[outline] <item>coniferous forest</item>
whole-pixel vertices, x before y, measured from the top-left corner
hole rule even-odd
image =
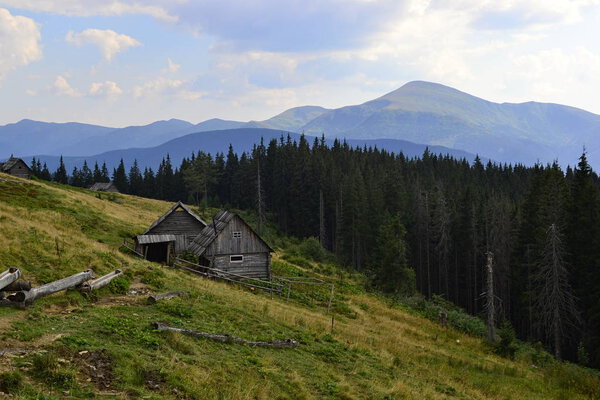
[[[112,180],[123,193],[173,201],[182,200],[201,206],[227,207],[255,211],[259,224],[269,222],[277,225],[281,233],[301,238],[316,237],[345,267],[367,273],[376,289],[406,297],[417,290],[427,297],[440,296],[464,308],[474,315],[483,315],[486,289],[486,263],[489,255],[493,260],[495,304],[498,322],[510,322],[521,339],[541,343],[558,357],[573,360],[592,367],[600,368],[600,180],[590,167],[584,151],[577,166],[563,170],[558,164],[529,166],[474,162],[426,153],[419,160],[370,148],[352,148],[339,140],[329,147],[323,138],[310,143],[304,136],[299,142],[283,137],[266,144],[257,145],[251,153],[236,154],[233,147],[225,154],[210,155],[200,151],[176,166],[166,157],[156,171],[138,168],[137,161],[128,172],[122,162],[112,173]],[[34,173],[40,178],[83,187],[110,179],[106,166],[85,166],[68,174],[61,160],[58,170],[52,174],[38,160],[33,162]]]

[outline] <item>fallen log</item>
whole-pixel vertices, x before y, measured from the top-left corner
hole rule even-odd
[[[31,283],[28,281],[15,281],[4,288],[2,289],[5,293],[6,292],[29,291],[31,288]]]
[[[87,282],[81,285],[82,286],[78,289],[82,292],[90,292],[93,290],[97,290],[107,285],[114,279],[122,275],[123,274],[122,270],[118,269],[103,276],[94,280]]]
[[[20,291],[8,297],[8,299],[16,303],[20,303],[27,306],[37,299],[61,291],[76,287],[89,280],[94,277],[94,272],[91,270],[87,270],[77,274],[34,288],[28,291]]]
[[[7,271],[0,273],[0,289],[2,289],[12,283],[19,279],[21,276],[21,272],[18,268],[14,267],[10,267]]]
[[[153,295],[148,297],[147,302],[153,304],[160,300],[165,300],[170,299],[172,298],[186,295],[188,293],[181,291],[170,291],[172,292],[168,292],[160,294]]]
[[[224,343],[233,343],[244,344],[253,347],[263,347],[286,348],[293,348],[298,346],[299,344],[295,339],[287,339],[272,341],[249,341],[227,334],[213,334],[185,329],[183,328],[174,327],[158,322],[153,322],[152,325],[157,330],[161,331],[165,330],[179,332],[190,336],[206,338]]]

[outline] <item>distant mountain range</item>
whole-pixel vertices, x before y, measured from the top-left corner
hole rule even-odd
[[[58,124],[26,120],[0,127],[0,160],[13,154],[22,156],[34,154],[76,156],[90,156],[122,149],[157,148],[173,139],[180,138],[192,133],[221,131],[244,128],[267,129],[321,136],[362,140],[389,139],[460,150],[502,162],[533,164],[538,161],[545,163],[558,159],[561,164],[575,164],[585,145],[588,151],[590,162],[595,169],[600,168],[600,116],[580,109],[556,104],[530,102],[518,104],[490,102],[446,86],[429,82],[415,81],[381,97],[362,104],[333,109],[311,106],[293,108],[264,121],[245,122],[211,119],[195,125],[181,120],[158,121],[149,125],[120,128],[112,128],[74,123]],[[221,142],[221,147],[227,147],[232,136],[222,135],[213,139]]]
[[[174,139],[156,147],[148,148],[135,148],[109,151],[95,156],[73,157],[64,157],[64,162],[69,173],[74,166],[80,167],[85,160],[91,168],[96,161],[100,166],[104,161],[110,170],[118,165],[122,158],[127,169],[137,160],[140,168],[149,167],[155,170],[168,153],[174,167],[178,167],[184,157],[190,157],[192,153],[201,150],[215,155],[220,152],[226,154],[231,143],[237,153],[248,152],[263,139],[266,146],[273,139],[279,140],[283,136],[285,141],[290,136],[291,140],[298,142],[301,135],[284,131],[260,128],[240,128],[233,129],[193,133]],[[346,142],[352,147],[375,147],[397,153],[401,152],[408,157],[417,157],[422,155],[427,147],[434,154],[448,154],[459,159],[464,158],[470,162],[474,160],[475,155],[459,150],[455,150],[441,146],[430,146],[399,140],[388,139],[370,140],[351,139]],[[37,156],[42,162],[46,162],[51,171],[57,169],[59,162],[59,156]],[[315,137],[305,136],[311,145]],[[333,144],[334,139],[326,139],[329,145]],[[26,157],[26,161],[30,162],[30,157]]]

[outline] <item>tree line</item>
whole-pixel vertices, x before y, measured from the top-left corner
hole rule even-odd
[[[400,295],[410,295],[416,290],[428,297],[440,295],[478,316],[484,312],[485,270],[488,253],[493,255],[497,320],[510,322],[522,339],[533,342],[542,341],[555,355],[600,368],[600,179],[589,165],[584,151],[576,167],[563,170],[557,163],[531,166],[484,163],[477,157],[474,162],[433,154],[426,150],[421,158],[410,158],[374,148],[354,148],[337,139],[330,147],[322,137],[310,142],[303,136],[297,142],[283,136],[278,140],[257,144],[250,152],[237,154],[231,145],[227,154],[194,153],[175,168],[167,155],[155,172],[147,167],[142,172],[136,163],[126,172],[123,161],[113,170],[112,179],[121,192],[172,201],[182,200],[199,205],[254,210],[260,225],[268,220],[277,225],[281,233],[301,238],[315,237],[346,267],[367,273],[377,289]],[[42,178],[83,187],[108,178],[106,166],[90,168],[86,165],[67,175],[62,161],[54,175],[36,161],[33,172]]]

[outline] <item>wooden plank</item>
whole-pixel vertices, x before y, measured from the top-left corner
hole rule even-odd
[[[8,299],[14,302],[28,305],[38,298],[40,298],[61,291],[76,287],[93,278],[94,274],[92,270],[87,270],[77,274],[34,288],[28,291],[20,291],[8,297]]]
[[[21,272],[18,268],[14,267],[10,267],[9,269],[1,273],[0,274],[0,289],[2,289],[7,286],[11,284],[17,280],[21,277]]]

